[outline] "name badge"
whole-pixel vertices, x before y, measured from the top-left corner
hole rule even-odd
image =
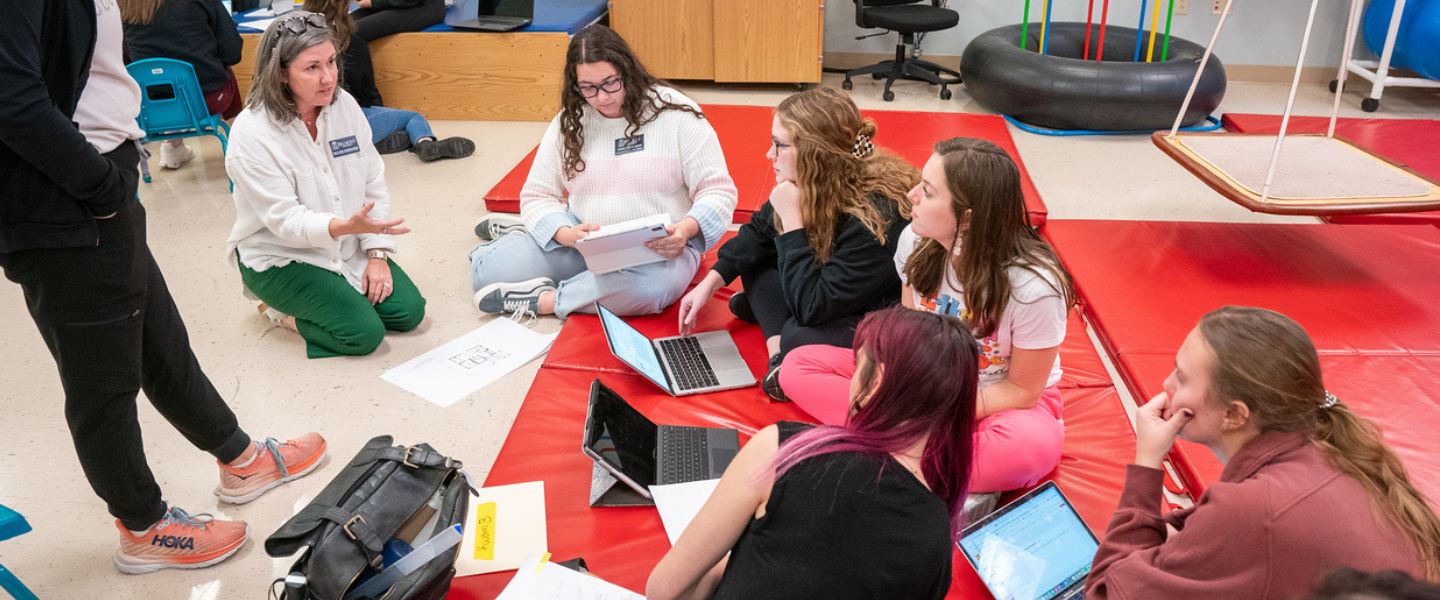
[[[360,149],[356,136],[351,135],[343,138],[328,141],[333,158],[337,158],[352,154],[358,153]]]
[[[615,139],[615,155],[618,156],[636,152],[643,151],[645,145],[643,133],[632,137],[621,138]]]

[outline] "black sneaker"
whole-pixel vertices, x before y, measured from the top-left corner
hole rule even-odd
[[[556,291],[555,282],[547,277],[538,277],[529,280],[511,283],[496,283],[480,288],[473,297],[474,303],[481,312],[493,314],[510,313],[513,317],[539,313],[539,296],[547,291]]]
[[[517,217],[501,214],[492,214],[478,222],[474,229],[475,235],[480,239],[488,242],[496,240],[513,231],[525,231],[524,222]]]
[[[391,133],[379,142],[375,144],[376,149],[380,155],[394,154],[405,151],[411,148],[412,144],[407,132],[402,130]]]
[[[769,359],[769,369],[761,384],[763,391],[773,400],[779,402],[787,402],[789,401],[779,383],[779,375],[783,357],[777,354]]]
[[[423,162],[432,162],[437,160],[461,158],[469,156],[475,151],[475,144],[471,140],[461,137],[452,137],[441,140],[427,140],[414,145],[411,149]]]
[[[728,302],[729,309],[735,317],[745,322],[754,324],[758,322],[748,301],[743,292],[737,292],[731,296]]]

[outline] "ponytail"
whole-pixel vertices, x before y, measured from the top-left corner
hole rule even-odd
[[[1341,403],[1319,410],[1318,426],[1311,438],[1326,454],[1333,467],[1358,481],[1377,501],[1387,515],[1419,549],[1427,579],[1440,582],[1440,522],[1423,495],[1411,482],[1399,457],[1383,444],[1373,423],[1359,416]]]

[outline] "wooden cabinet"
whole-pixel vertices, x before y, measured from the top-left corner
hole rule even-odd
[[[610,0],[611,25],[630,44],[647,67],[657,76],[673,79],[699,79],[726,82],[819,83],[821,74],[824,13],[824,0]]]

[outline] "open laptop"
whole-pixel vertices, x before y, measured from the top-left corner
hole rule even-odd
[[[739,388],[754,385],[756,381],[727,331],[710,332],[652,340],[598,302],[596,307],[608,345],[613,355],[672,395],[679,396]]]
[[[446,13],[444,23],[454,28],[498,32],[510,31],[530,24],[534,16],[534,0],[457,0]]]
[[[657,425],[643,415],[620,396],[596,379],[591,384],[582,451],[614,477],[647,499],[652,499],[648,486],[698,481],[719,478],[738,452],[740,447],[737,430],[729,429]]]
[[[1098,541],[1054,483],[1047,482],[969,526],[963,531],[959,546],[968,561],[997,600],[1070,600],[1083,598],[1086,577],[1098,546]]]

